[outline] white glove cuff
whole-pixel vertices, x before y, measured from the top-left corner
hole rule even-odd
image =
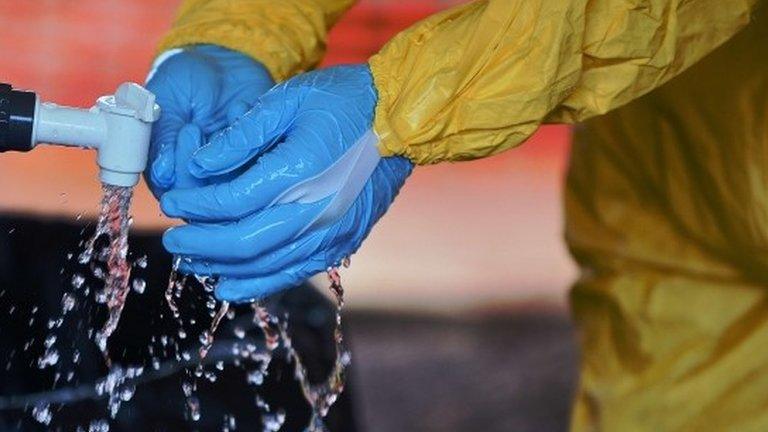
[[[301,230],[300,235],[310,229],[321,228],[329,226],[339,220],[350,208],[375,170],[381,158],[377,145],[380,140],[373,130],[369,130],[333,164],[324,171],[289,188],[276,198],[271,205],[294,202],[303,203],[310,203],[320,201],[329,197],[333,196],[329,203],[317,217]]]
[[[164,52],[155,59],[145,81],[145,84],[148,83],[155,74],[162,63],[175,55],[185,51],[181,48],[176,48]]]

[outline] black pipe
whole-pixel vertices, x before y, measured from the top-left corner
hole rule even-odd
[[[33,130],[35,110],[37,101],[36,93],[14,90],[10,84],[0,83],[0,152],[11,151],[29,151],[34,147],[33,138]]]

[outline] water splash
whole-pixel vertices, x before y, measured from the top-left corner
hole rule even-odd
[[[273,357],[273,352],[280,347],[281,343],[294,367],[294,375],[301,387],[304,396],[313,412],[305,432],[317,432],[328,431],[323,420],[344,389],[346,369],[351,361],[350,353],[345,349],[341,327],[342,323],[341,312],[344,302],[344,292],[337,268],[329,268],[327,272],[330,283],[329,288],[336,300],[334,339],[336,353],[334,365],[330,374],[324,382],[315,385],[309,381],[308,372],[292,342],[287,322],[271,314],[263,304],[256,302],[252,304],[253,314],[253,322],[260,330],[264,339],[264,350],[259,350],[257,346],[251,343],[234,343],[231,353],[235,358],[234,365],[243,366],[240,359],[255,362],[256,366],[250,370],[246,368],[246,379],[249,384],[256,386],[263,384]],[[213,318],[209,329],[200,334],[199,340],[201,345],[198,351],[200,362],[194,369],[187,368],[187,378],[182,383],[182,391],[186,399],[188,418],[197,422],[201,417],[201,409],[199,400],[195,394],[197,390],[197,378],[204,377],[211,382],[215,381],[215,371],[204,371],[202,361],[212,347],[217,329],[224,317],[234,318],[228,303],[224,302],[216,309],[217,302],[210,294],[214,291],[215,281],[207,278],[197,278],[209,295],[206,305]],[[179,323],[183,326],[176,300],[184,290],[186,279],[177,272],[180,259],[176,257],[165,296],[168,306]],[[280,430],[285,421],[286,413],[280,409],[273,411],[263,399],[257,396],[256,407],[261,411],[262,427],[263,432],[272,432]],[[242,341],[245,337],[245,330],[238,326],[233,331],[236,338]],[[186,360],[192,359],[188,351],[184,351],[181,356]],[[216,370],[224,369],[223,363],[216,363]],[[233,430],[225,424],[224,430]]]
[[[119,367],[113,367],[106,377],[98,381],[96,385],[96,393],[99,395],[108,395],[108,406],[111,419],[115,418],[123,402],[130,401],[135,393],[135,386],[132,384],[126,384],[126,381],[132,380],[141,376],[144,372],[144,367],[129,367],[124,369]]]
[[[173,297],[180,297],[186,282],[186,276],[181,275],[178,271],[181,261],[181,257],[176,257],[174,258],[168,284],[165,293],[166,301],[175,319],[180,319],[180,311]]]
[[[229,310],[229,302],[223,301],[218,311],[213,318],[211,326],[209,330],[203,332],[200,337],[201,346],[199,350],[199,356],[201,361],[204,360],[214,341],[214,336],[222,320]]]
[[[109,338],[117,328],[127,296],[130,290],[130,276],[132,267],[127,259],[128,247],[128,232],[131,222],[129,210],[134,189],[127,187],[121,187],[104,184],[100,215],[97,224],[96,231],[86,243],[84,251],[79,255],[79,263],[84,264],[90,263],[95,276],[104,279],[104,286],[99,296],[107,305],[109,311],[107,320],[100,331],[96,332],[95,341],[104,356],[106,363],[111,365],[107,344]],[[102,236],[106,238],[108,246],[97,250],[97,243]],[[106,274],[97,264],[94,259],[105,264],[107,269]]]
[[[299,381],[304,395],[311,408],[312,412],[309,424],[304,432],[323,432],[327,430],[323,420],[332,406],[344,390],[346,369],[351,362],[350,352],[344,347],[343,334],[341,329],[342,321],[341,313],[344,303],[344,292],[341,282],[341,278],[337,268],[328,268],[327,273],[330,284],[330,289],[336,300],[336,319],[334,333],[335,350],[336,354],[334,365],[326,381],[316,385],[310,383],[306,369],[298,353],[290,342],[287,323],[282,323],[278,327],[285,346],[294,364],[295,378]]]
[[[258,302],[253,304],[254,314],[254,321],[262,331],[270,358],[272,350],[276,349],[281,342],[294,366],[294,375],[301,387],[304,396],[310,406],[312,415],[304,432],[323,432],[327,430],[323,420],[338,397],[344,391],[346,370],[351,362],[351,355],[344,345],[343,337],[341,312],[344,304],[344,292],[341,282],[341,278],[337,268],[328,268],[327,273],[330,284],[329,288],[336,300],[336,308],[334,334],[334,341],[336,354],[334,364],[330,374],[324,382],[317,384],[312,384],[309,380],[307,370],[303,363],[299,354],[293,345],[288,326],[287,320],[281,320],[271,314]],[[278,431],[284,420],[284,412],[282,417],[268,411],[268,405],[260,404],[257,400],[257,405],[262,411],[263,431]]]
[[[108,340],[118,326],[127,296],[131,289],[130,281],[132,264],[128,260],[128,233],[131,223],[129,212],[133,189],[104,185],[100,213],[95,231],[92,236],[81,242],[82,251],[77,255],[77,262],[88,266],[92,275],[103,282],[103,288],[96,292],[96,301],[107,305],[109,315],[99,331],[90,326],[90,320],[77,323],[77,329],[86,333],[97,345],[110,369],[106,377],[96,382],[94,390],[97,395],[107,397],[110,416],[115,417],[122,403],[132,399],[135,387],[125,382],[141,375],[143,369],[112,367],[108,349]],[[56,346],[58,342],[56,332],[61,331],[64,322],[76,308],[87,307],[90,289],[83,274],[75,272],[69,281],[70,290],[62,293],[60,315],[46,324],[49,332],[43,343],[45,350],[36,363],[40,369],[56,366],[53,383],[54,389],[60,378],[71,383],[75,377],[75,371],[64,369],[80,363],[80,353],[77,349],[71,352],[71,359],[66,356],[67,347],[60,353]],[[32,417],[50,422],[53,416],[51,410],[37,405]],[[109,431],[108,420],[94,420],[88,427],[89,431]],[[143,263],[138,263],[139,267],[146,267],[146,256]],[[75,258],[71,252],[66,259]]]
[[[35,420],[40,423],[45,425],[49,425],[51,421],[53,416],[50,410],[50,404],[43,403],[34,406],[32,410],[32,415]]]
[[[279,409],[273,413],[269,405],[260,397],[256,395],[256,405],[259,409],[261,413],[262,427],[262,432],[278,432],[282,427],[286,418],[285,410]]]

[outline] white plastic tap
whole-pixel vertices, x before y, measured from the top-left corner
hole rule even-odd
[[[141,173],[146,169],[152,123],[158,120],[161,108],[155,103],[155,95],[136,83],[125,83],[119,86],[115,94],[99,98],[95,106],[88,110],[57,105],[52,103],[37,101],[32,132],[32,146],[40,143],[95,148],[98,154],[97,161],[100,168],[100,179],[104,183],[116,186],[132,187],[138,183]]]

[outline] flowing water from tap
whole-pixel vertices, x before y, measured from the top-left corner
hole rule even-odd
[[[104,185],[100,214],[94,234],[81,244],[84,248],[77,258],[80,264],[87,265],[94,277],[103,282],[103,288],[94,291],[82,274],[74,274],[70,280],[71,290],[63,294],[61,302],[61,316],[48,322],[49,335],[44,342],[45,352],[38,361],[39,368],[57,367],[56,378],[72,382],[73,373],[61,369],[60,352],[56,349],[57,337],[53,332],[61,327],[68,312],[76,308],[82,308],[91,294],[95,294],[96,301],[106,305],[108,312],[106,321],[96,333],[88,327],[92,322],[78,323],[78,328],[84,329],[100,350],[109,368],[108,375],[95,384],[95,393],[108,399],[108,415],[114,419],[122,404],[132,399],[137,383],[144,374],[144,367],[113,366],[110,358],[108,342],[118,326],[130,290],[139,294],[145,291],[146,283],[138,278],[131,283],[132,266],[146,268],[146,257],[139,258],[132,264],[128,258],[128,233],[131,223],[129,212],[133,189]],[[323,419],[344,388],[345,371],[350,362],[350,354],[344,347],[341,329],[341,311],[343,304],[343,290],[337,268],[328,269],[330,289],[336,300],[334,339],[336,355],[335,363],[327,379],[320,383],[311,383],[299,353],[293,345],[286,316],[273,315],[260,303],[254,303],[252,321],[263,335],[264,347],[244,339],[245,331],[235,326],[234,335],[239,340],[231,347],[232,365],[244,370],[246,383],[257,387],[263,384],[276,350],[283,348],[312,413],[306,432],[327,431]],[[196,277],[205,290],[204,304],[211,319],[210,325],[198,335],[198,351],[181,348],[179,341],[188,338],[184,323],[195,324],[195,318],[184,317],[179,307],[189,277],[178,272],[181,259],[175,258],[164,296],[170,312],[179,325],[178,336],[158,335],[152,338],[152,345],[160,341],[162,355],[168,356],[167,347],[175,348],[170,352],[187,375],[182,380],[182,392],[186,400],[188,418],[194,422],[200,419],[204,409],[196,395],[200,378],[216,383],[218,372],[224,370],[226,364],[216,358],[206,362],[206,358],[213,347],[217,329],[225,319],[235,319],[235,312],[226,302],[218,303],[213,296],[216,281],[210,278]],[[255,406],[262,416],[261,430],[265,432],[279,431],[286,420],[286,412],[279,407],[273,408],[262,397],[257,397]],[[33,407],[32,416],[41,423],[49,425],[55,409],[46,402]],[[151,368],[156,371],[160,369],[161,359],[155,356],[155,346],[149,346]],[[94,420],[89,430],[108,431],[109,420]],[[237,427],[234,414],[224,418],[224,430],[233,430]],[[74,365],[79,362],[79,352],[75,351],[71,360]],[[215,368],[206,370],[205,365],[215,363]]]
[[[131,223],[129,212],[133,190],[127,187],[118,187],[104,184],[102,188],[103,194],[97,226],[93,235],[81,243],[83,249],[77,256],[77,261],[82,265],[87,266],[94,277],[103,282],[103,287],[94,293],[96,301],[107,306],[107,317],[100,329],[96,331],[90,317],[77,323],[77,329],[88,335],[100,350],[109,368],[107,375],[95,383],[94,394],[108,398],[108,412],[112,418],[116,416],[121,404],[132,399],[135,388],[130,382],[143,375],[143,367],[112,367],[108,349],[109,338],[118,327],[123,309],[131,287],[138,293],[143,292],[146,283],[141,279],[136,279],[130,284],[132,266],[146,267],[146,257],[141,257],[132,265],[128,259],[128,233]],[[76,365],[80,362],[80,353],[76,348],[64,364],[60,361],[61,355],[57,347],[59,337],[56,333],[73,310],[85,307],[88,311],[91,289],[82,273],[75,273],[70,280],[70,289],[63,293],[61,301],[61,312],[57,318],[48,321],[48,332],[44,342],[45,353],[37,360],[39,369],[56,367],[53,389],[61,378],[68,383],[77,383],[79,379],[75,374]],[[53,416],[53,410],[48,403],[36,404],[31,413],[39,423],[49,424]],[[101,419],[92,421],[89,430],[98,431],[108,431],[109,421]],[[67,259],[74,259],[73,254],[68,254]]]
[[[108,318],[101,330],[96,333],[95,342],[103,354],[107,364],[111,364],[107,343],[109,338],[117,328],[130,287],[131,264],[127,261],[128,245],[128,233],[131,221],[129,213],[133,189],[129,187],[121,187],[104,184],[100,215],[98,221],[95,233],[86,243],[84,251],[79,255],[79,262],[83,264],[90,263],[95,275],[104,280],[104,287],[97,298],[106,303],[108,310]],[[108,243],[100,249],[98,243],[103,237]],[[106,273],[100,268],[96,260],[106,264]]]

